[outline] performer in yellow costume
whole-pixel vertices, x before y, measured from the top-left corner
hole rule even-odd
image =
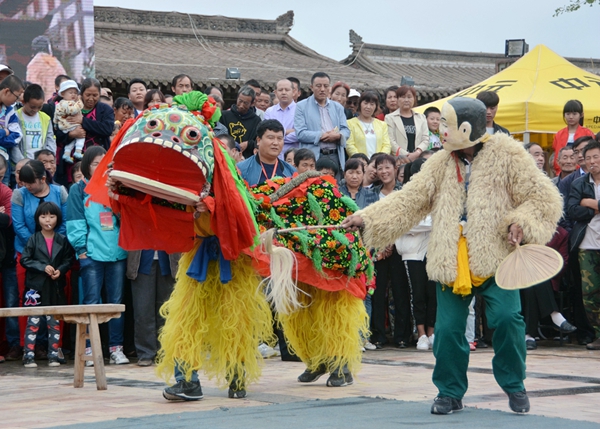
[[[200,202],[195,207],[200,215],[194,224],[197,236],[193,250],[181,256],[174,292],[160,311],[166,321],[159,338],[162,347],[157,370],[168,380],[174,369],[177,384],[164,390],[162,395],[168,400],[197,399],[202,396],[197,370],[202,369],[210,377],[216,377],[220,385],[229,385],[229,397],[244,397],[247,384],[259,380],[262,357],[256,346],[262,341],[270,340],[272,336],[272,322],[270,308],[258,286],[261,280],[256,274],[248,256],[242,255],[234,261],[226,261],[220,252],[219,243],[210,226],[210,216],[206,203]]]
[[[98,168],[109,172],[109,193],[112,201],[108,201],[105,180],[100,173],[85,189],[97,201],[111,205],[121,218],[120,245],[127,250],[151,249],[182,253],[174,291],[160,311],[166,320],[160,335],[161,349],[158,356],[157,372],[168,381],[175,371],[176,384],[164,390],[163,395],[168,400],[198,400],[204,396],[196,372],[201,369],[210,377],[214,377],[220,386],[229,387],[229,397],[245,397],[248,383],[256,381],[260,374],[262,358],[256,346],[262,341],[271,341],[273,336],[271,311],[259,287],[260,279],[252,267],[249,257],[241,252],[258,244],[258,229],[253,216],[253,201],[222,143],[214,137],[208,124],[217,121],[220,113],[213,100],[198,91],[175,97],[173,106],[164,104],[151,106],[134,120],[127,121],[114,140],[109,151]]]
[[[362,338],[368,337],[368,319],[363,301],[366,293],[365,280],[373,276],[373,265],[369,255],[357,234],[338,228],[344,218],[358,209],[354,201],[340,193],[333,178],[314,172],[307,172],[293,178],[276,178],[251,188],[261,203],[257,211],[257,220],[265,241],[273,245],[271,260],[257,248],[253,253],[256,268],[262,276],[271,276],[269,296],[276,309],[278,321],[293,352],[306,364],[307,368],[297,379],[302,383],[314,382],[326,373],[330,373],[326,385],[330,387],[343,387],[353,383],[353,376],[359,369],[362,356]],[[284,288],[280,279],[283,264],[273,263],[282,252],[294,255],[289,264],[288,293],[280,294]],[[297,281],[297,289],[291,280]]]

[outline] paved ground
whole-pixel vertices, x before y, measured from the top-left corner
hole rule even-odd
[[[599,428],[600,421],[600,352],[587,351],[584,347],[567,345],[563,347],[542,343],[538,350],[529,354],[526,385],[532,404],[531,414],[523,416],[509,412],[506,396],[495,383],[491,370],[492,349],[478,350],[472,353],[469,376],[470,387],[464,400],[466,408],[464,412],[449,416],[433,416],[428,412],[436,391],[430,380],[434,359],[431,352],[418,352],[414,349],[399,350],[389,349],[364,353],[364,364],[353,385],[345,388],[326,388],[324,377],[314,384],[302,385],[295,381],[304,368],[301,363],[282,362],[277,358],[266,360],[261,381],[252,386],[246,399],[230,399],[209,380],[202,378],[205,399],[197,402],[173,403],[165,401],[160,394],[164,384],[155,376],[153,368],[142,368],[135,365],[106,366],[109,387],[107,391],[96,391],[92,368],[87,368],[84,389],[72,388],[73,365],[49,368],[41,361],[38,369],[26,369],[18,362],[0,364],[0,413],[3,429],[63,427],[101,429],[141,427],[146,428],[178,428],[191,427],[224,428],[359,428],[449,427],[506,428]]]

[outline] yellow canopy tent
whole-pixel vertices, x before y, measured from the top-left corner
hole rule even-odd
[[[553,135],[566,126],[563,116],[563,107],[568,100],[575,99],[581,101],[584,107],[584,125],[595,133],[600,132],[600,77],[577,67],[543,45],[539,45],[509,67],[484,81],[449,97],[415,108],[415,111],[422,112],[428,107],[433,106],[440,108],[449,99],[461,96],[475,98],[480,91],[493,91],[499,94],[500,102],[495,122],[510,130],[512,134],[522,138],[526,142],[536,142],[547,149],[551,148]]]

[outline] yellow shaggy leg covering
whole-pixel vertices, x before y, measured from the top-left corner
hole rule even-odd
[[[368,337],[368,318],[363,301],[349,293],[345,291],[333,292],[325,291],[299,282],[298,287],[307,292],[309,296],[299,293],[298,299],[304,307],[288,315],[279,314],[277,317],[290,346],[294,353],[306,364],[309,370],[313,371],[323,364],[327,367],[329,372],[337,371],[340,375],[345,365],[353,375],[360,369],[362,354],[361,348],[362,344],[361,335]]]
[[[183,255],[180,261],[175,287],[170,299],[161,307],[161,315],[167,319],[159,337],[162,348],[159,352],[158,374],[168,382],[173,375],[175,363],[178,362],[187,380],[191,378],[192,371],[203,369],[209,378],[216,378],[218,385],[225,388],[237,375],[238,387],[257,381],[260,375],[263,359],[257,348],[261,341],[273,342],[272,314],[264,295],[258,288],[261,279],[256,274],[248,257],[243,256],[231,262],[232,280],[226,284],[220,283],[219,266],[216,260],[209,262],[207,281],[200,283],[187,276],[186,273],[199,246],[197,243],[194,250]]]

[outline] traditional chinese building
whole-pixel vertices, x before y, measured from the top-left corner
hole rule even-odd
[[[403,77],[410,77],[414,82],[416,88],[420,88],[421,102],[430,99],[437,99],[445,97],[483,81],[507,67],[519,58],[506,58],[504,54],[467,52],[400,47],[365,43],[360,35],[350,29],[350,41],[352,52],[347,58],[341,61],[342,64],[351,64],[367,71],[392,79],[396,82],[400,82]],[[600,75],[600,60],[576,58],[565,58],[573,64],[596,75]],[[483,90],[496,91],[504,85],[509,86],[510,82],[503,83],[499,82],[497,87],[478,88],[476,92]]]
[[[307,92],[313,72],[326,71],[333,81],[341,80],[360,90],[367,88],[381,89],[395,83],[394,79],[381,76],[376,73],[341,64],[312,50],[288,35],[295,19],[292,10],[272,20],[244,19],[170,12],[156,12],[104,7],[95,7],[96,61],[97,78],[105,85],[122,94],[126,91],[127,82],[135,77],[143,79],[152,87],[157,87],[167,93],[171,93],[171,81],[174,76],[181,73],[188,74],[201,89],[213,84],[225,90],[225,97],[232,101],[241,85],[248,79],[257,79],[266,90],[273,90],[278,80],[292,76],[301,80],[301,87]],[[238,68],[241,73],[241,79],[226,79],[226,68]]]
[[[125,95],[128,82],[134,78],[141,78],[154,88],[171,93],[171,80],[176,74],[184,73],[190,75],[199,89],[212,85],[221,87],[225,92],[226,101],[234,102],[238,89],[249,79],[257,79],[266,90],[274,90],[277,80],[291,76],[298,78],[305,95],[309,93],[310,78],[314,72],[323,71],[331,76],[332,82],[343,81],[359,91],[369,88],[381,91],[392,85],[400,85],[403,76],[413,78],[420,105],[445,97],[485,80],[507,65],[507,61],[503,54],[448,51],[387,46],[364,43],[359,35],[350,29],[351,54],[340,62],[317,53],[288,35],[294,23],[294,12],[290,11],[272,20],[249,19],[170,12],[158,12],[106,7],[94,7],[95,28],[96,74],[103,86],[111,87],[116,94]],[[600,75],[600,69],[593,60],[569,59],[573,64]],[[226,79],[226,68],[238,68],[241,73],[240,79]]]

